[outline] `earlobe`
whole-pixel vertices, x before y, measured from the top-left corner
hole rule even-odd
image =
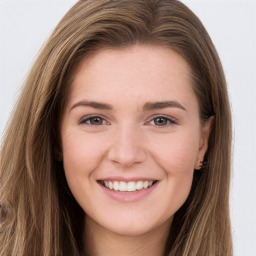
[[[198,159],[196,166],[195,165],[194,169],[197,170],[203,169],[202,168],[204,164],[204,162],[203,161],[199,161]]]
[[[211,116],[207,122],[204,126],[202,126],[201,136],[199,145],[199,149],[197,161],[195,166],[194,169],[199,170],[204,166],[204,157],[206,153],[207,152],[209,139],[213,124],[214,120],[214,116]]]

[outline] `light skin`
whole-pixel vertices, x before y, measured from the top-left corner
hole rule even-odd
[[[105,49],[83,59],[76,69],[70,93],[61,124],[61,131],[62,153],[65,172],[68,184],[75,198],[86,213],[85,236],[85,249],[93,256],[128,255],[139,256],[159,256],[163,254],[165,244],[174,213],[181,207],[190,192],[194,169],[198,167],[203,159],[207,149],[210,126],[210,122],[202,126],[200,121],[198,103],[193,90],[189,66],[183,58],[172,50],[164,47],[138,45],[119,49]],[[127,186],[128,182],[149,181],[154,182],[152,186],[138,191],[116,191],[105,187],[106,182],[124,182]]]

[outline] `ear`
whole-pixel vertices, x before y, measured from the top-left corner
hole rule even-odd
[[[204,157],[208,148],[208,144],[210,135],[212,128],[212,127],[214,120],[214,116],[211,116],[207,122],[207,123],[202,126],[201,131],[201,135],[199,143],[199,149],[198,154],[197,161],[195,165],[194,169],[199,170],[203,167]]]

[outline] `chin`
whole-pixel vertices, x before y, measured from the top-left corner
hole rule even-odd
[[[93,222],[97,225],[100,225],[103,229],[120,236],[128,236],[132,237],[137,236],[141,236],[152,233],[154,231],[162,229],[169,230],[172,221],[172,217],[171,217],[167,219],[155,219],[150,216],[140,215],[135,213],[131,215],[126,214],[121,216],[117,218],[116,217],[109,219],[105,219],[101,221],[94,222],[94,220],[88,220]]]

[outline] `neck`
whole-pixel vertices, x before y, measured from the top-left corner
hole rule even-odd
[[[168,223],[164,223],[162,226],[143,234],[136,235],[132,236],[116,234],[104,228],[98,224],[88,217],[86,219],[85,231],[86,229],[84,240],[85,238],[85,247],[86,255],[91,256],[111,256],[115,255],[130,256],[163,256],[166,242],[169,232],[171,221],[172,220],[168,220]]]

